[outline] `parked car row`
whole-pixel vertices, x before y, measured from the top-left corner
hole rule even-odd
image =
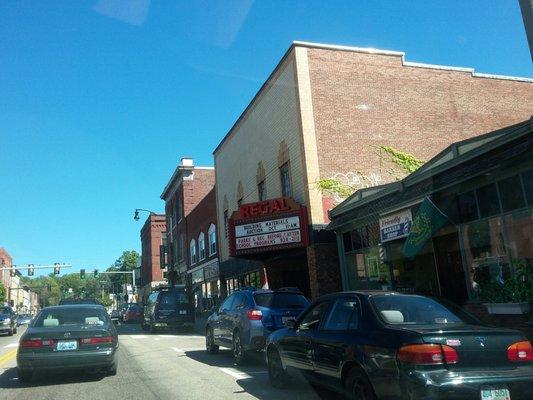
[[[296,290],[270,291],[245,289],[234,292],[208,320],[205,328],[207,353],[218,353],[219,346],[232,348],[235,363],[243,363],[250,351],[264,350],[271,385],[278,388],[287,387],[293,375],[303,376],[314,384],[324,386],[356,399],[477,399],[490,400],[533,399],[533,347],[521,331],[488,327],[455,305],[428,297],[383,291],[364,291],[335,293],[321,297],[311,304]]]

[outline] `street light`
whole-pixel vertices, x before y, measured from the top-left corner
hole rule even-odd
[[[135,209],[134,216],[134,220],[138,221],[140,219],[139,214],[140,211],[148,212],[151,215],[156,215],[156,213],[152,211],[145,209],[137,208],[139,209]]]

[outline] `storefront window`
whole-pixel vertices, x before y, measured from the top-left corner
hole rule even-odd
[[[495,184],[494,183],[486,185],[476,190],[477,196],[480,216],[483,218],[493,216],[500,213],[500,207],[497,189]]]
[[[466,263],[468,270],[472,290],[474,294],[478,293],[482,286],[492,282],[503,284],[504,281],[510,277],[511,273],[505,243],[503,222],[501,217],[494,217],[496,218],[483,219],[472,222],[463,226],[463,242],[465,250]]]
[[[472,221],[478,218],[475,191],[470,191],[465,193],[458,195],[457,200],[458,198],[458,204],[460,217],[462,222],[467,222]]]
[[[499,181],[498,184],[501,198],[502,206],[504,212],[513,210],[525,207],[525,201],[522,189],[521,181],[519,174]]]
[[[511,264],[514,274],[518,268],[519,268],[531,265],[533,268],[533,208],[528,209],[528,210],[517,212],[504,216],[504,223],[507,234],[507,239],[506,248],[511,260]]]
[[[388,266],[383,258],[383,252],[380,246],[375,246],[352,252],[346,254],[346,261],[349,290],[366,289],[390,289],[391,280]]]

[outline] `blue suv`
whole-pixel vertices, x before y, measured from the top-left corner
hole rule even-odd
[[[297,288],[284,288],[276,290],[257,290],[253,288],[241,288],[227,297],[218,310],[208,318],[205,331],[206,335],[206,349],[209,354],[218,354],[219,346],[232,348],[235,364],[242,364],[245,360],[248,352],[262,350],[269,334],[278,329],[283,328],[286,320],[297,318],[305,308],[311,303]]]

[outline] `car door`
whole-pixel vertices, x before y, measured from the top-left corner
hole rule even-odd
[[[294,335],[288,336],[281,340],[279,344],[282,357],[288,367],[300,370],[304,374],[312,373],[313,367],[313,358],[312,354],[313,348],[313,340],[323,319],[331,305],[331,301],[327,300],[317,303],[308,310],[304,314],[298,322]]]
[[[361,317],[361,306],[357,297],[339,297],[332,306],[327,316],[325,316],[324,321],[313,339],[313,357],[314,365],[313,378],[323,383],[334,386],[340,383],[341,372],[342,366],[347,359],[352,360],[355,358],[355,347],[357,340],[357,332]]]
[[[235,298],[235,294],[233,294],[226,298],[222,304],[219,308],[216,318],[213,325],[213,331],[214,337],[216,342],[222,342],[226,345],[227,339],[227,333],[229,321],[228,319],[230,310],[233,302]]]

